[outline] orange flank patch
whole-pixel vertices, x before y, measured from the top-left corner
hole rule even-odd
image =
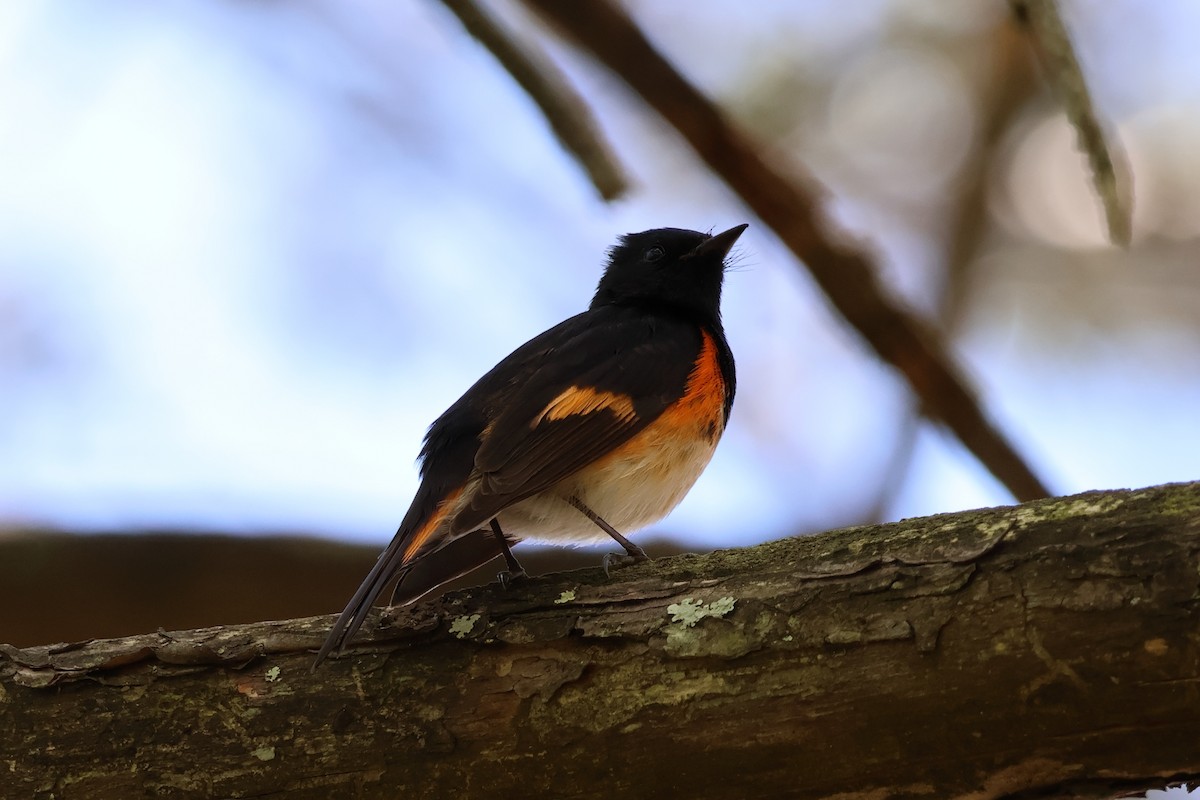
[[[419,550],[435,533],[447,515],[453,508],[457,499],[461,493],[461,488],[447,495],[437,506],[434,512],[417,530],[411,537],[403,553],[403,562],[407,563],[414,557]]]
[[[601,410],[612,411],[619,419],[627,420],[636,416],[632,400],[628,395],[575,386],[572,386],[550,401],[547,405],[531,422],[531,428],[546,420],[553,421],[576,415],[585,415]]]
[[[639,527],[660,518],[678,503],[708,462],[724,429],[727,386],[720,367],[718,346],[712,335],[701,329],[702,341],[681,396],[638,433],[598,458],[564,482],[565,489],[587,498],[599,491],[603,510],[618,505],[616,519],[625,519]],[[628,421],[636,417],[631,396],[573,386],[555,398],[534,419],[533,426],[544,420],[555,420],[606,409]],[[626,498],[605,495],[604,487],[631,480],[628,491],[617,491]]]
[[[718,361],[716,344],[708,331],[702,331],[702,347],[688,379],[684,394],[678,401],[666,409],[656,422],[667,428],[682,430],[692,428],[708,432],[706,438],[713,440],[722,432],[724,426],[725,384]]]
[[[715,341],[704,331],[702,347],[688,379],[683,396],[669,407],[638,435],[613,450],[595,462],[594,467],[605,468],[616,462],[645,459],[650,453],[655,453],[654,470],[670,474],[680,466],[679,458],[689,463],[695,456],[696,445],[711,453],[724,429],[725,384],[718,361]]]

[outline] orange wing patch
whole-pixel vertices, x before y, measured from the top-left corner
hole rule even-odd
[[[438,528],[448,514],[453,508],[457,499],[461,493],[461,489],[448,494],[438,505],[435,511],[413,535],[403,553],[402,562],[407,563],[414,557],[423,544],[427,542]]]
[[[632,399],[628,395],[582,387],[572,386],[558,395],[532,420],[530,427],[534,428],[543,421],[559,420],[576,415],[585,415],[601,410],[607,410],[613,413],[622,421],[629,421],[636,417]]]

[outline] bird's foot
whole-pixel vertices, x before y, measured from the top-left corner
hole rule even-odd
[[[518,570],[506,570],[502,571],[497,574],[497,580],[502,588],[506,590],[510,588],[515,583],[523,582],[529,578],[528,574],[522,569]]]
[[[631,548],[624,553],[609,553],[605,555],[602,563],[606,576],[611,577],[611,570],[624,568],[632,565],[650,560],[650,557],[639,547],[631,544]]]

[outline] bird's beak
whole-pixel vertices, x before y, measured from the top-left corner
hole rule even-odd
[[[740,224],[721,233],[712,236],[694,249],[688,257],[698,257],[706,259],[711,259],[722,262],[734,244],[749,224]]]

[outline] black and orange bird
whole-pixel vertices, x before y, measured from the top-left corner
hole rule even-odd
[[[707,465],[729,418],[735,391],[734,360],[722,327],[720,300],[727,255],[747,224],[713,235],[670,227],[626,235],[614,246],[589,308],[528,341],[490,370],[430,426],[420,454],[420,486],[395,535],[335,623],[313,666],[354,637],[380,593],[395,580],[392,605],[404,604],[501,555],[512,578],[525,575],[510,547],[523,539],[578,543],[610,536],[625,549],[618,562],[644,561],[646,553],[623,535],[661,519],[681,501]]]

